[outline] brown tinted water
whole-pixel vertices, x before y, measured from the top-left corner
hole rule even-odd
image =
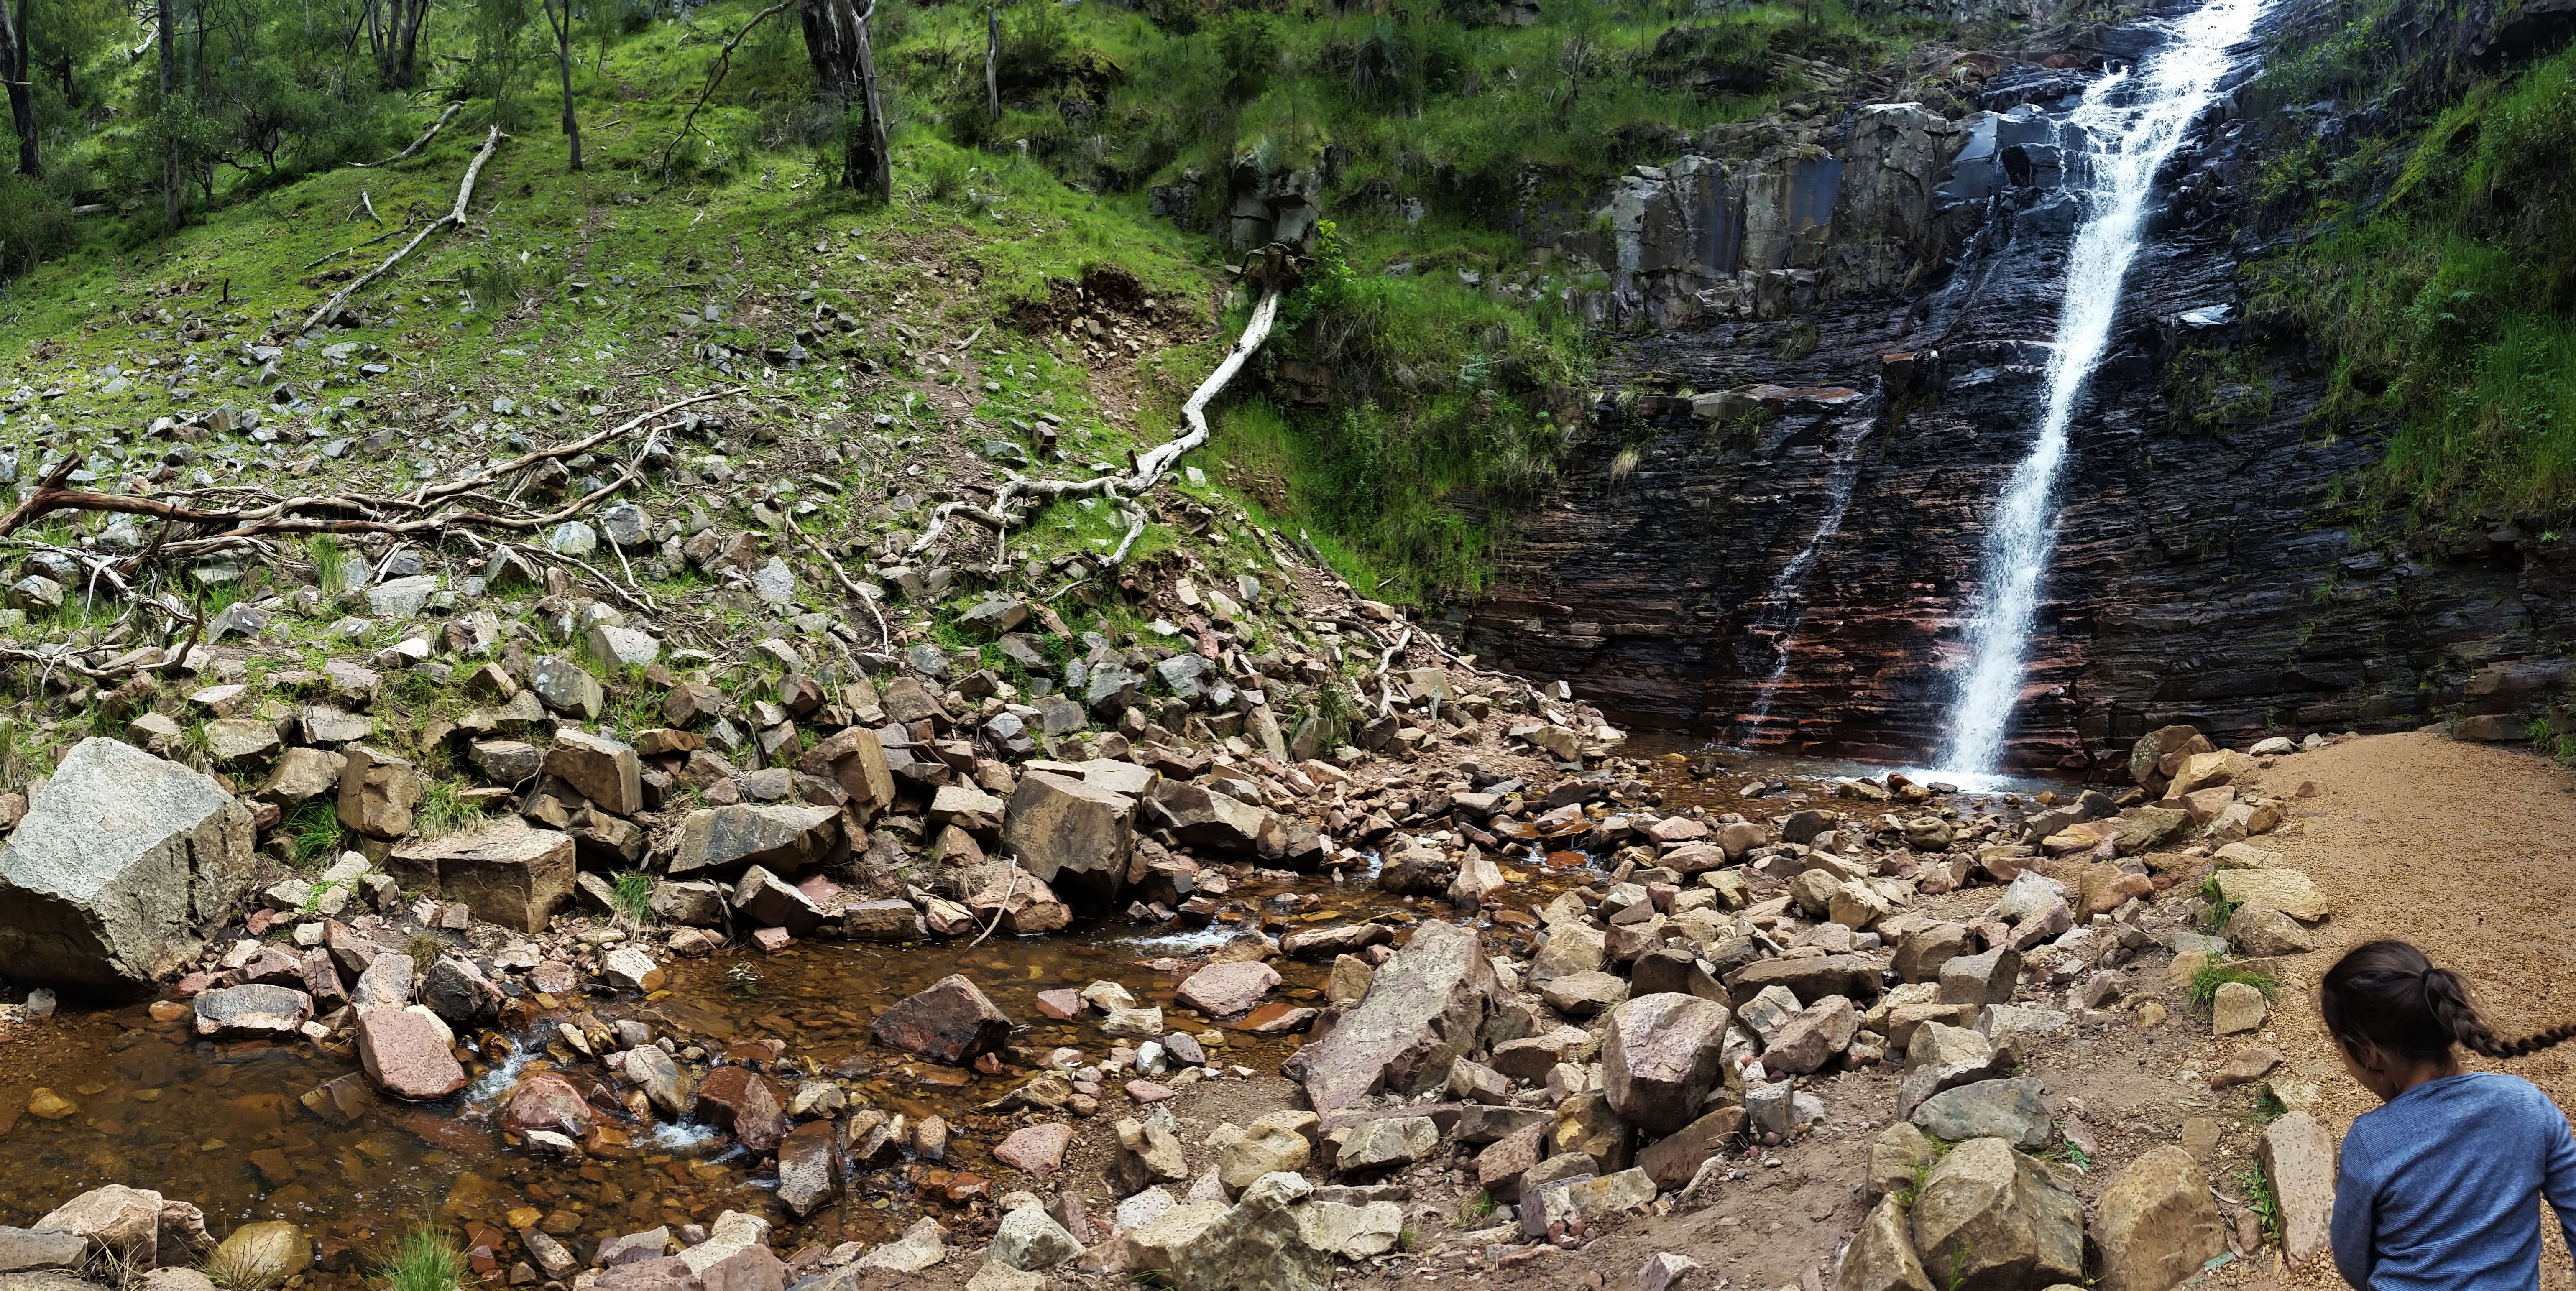
[[[518,1258],[504,1231],[535,1223],[587,1256],[597,1239],[665,1224],[707,1223],[727,1208],[767,1214],[781,1249],[887,1238],[925,1211],[952,1223],[967,1212],[950,1193],[1004,1177],[988,1156],[1012,1123],[974,1111],[1027,1079],[1025,1068],[992,1075],[934,1064],[870,1042],[867,1026],[881,1010],[953,972],[973,979],[1022,1029],[1013,1042],[1041,1053],[1061,1045],[1101,1060],[1114,1042],[1088,1022],[1053,1023],[1035,1005],[1038,992],[1112,979],[1165,1012],[1170,1029],[1223,1034],[1209,1062],[1273,1072],[1298,1039],[1251,1037],[1176,1005],[1173,976],[1148,961],[1202,957],[1255,924],[1270,933],[1370,919],[1401,925],[1423,917],[1457,917],[1444,905],[1311,878],[1293,886],[1238,885],[1216,924],[1202,929],[1093,922],[1042,938],[889,946],[805,942],[768,958],[740,948],[702,960],[670,962],[667,989],[650,999],[601,997],[571,1002],[505,1042],[493,1036],[466,1092],[434,1105],[365,1100],[345,1122],[307,1109],[305,1094],[358,1068],[352,1053],[310,1044],[217,1044],[194,1039],[189,1018],[156,1022],[146,1004],[64,1013],[0,1037],[0,1224],[25,1225],[81,1191],[114,1182],[201,1205],[213,1234],[266,1218],[297,1222],[321,1243],[316,1283],[353,1285],[399,1235],[424,1222],[490,1239],[504,1266]],[[503,1141],[497,1109],[516,1077],[564,1061],[578,1083],[603,1074],[558,1038],[557,1024],[579,1013],[635,1021],[716,1054],[740,1041],[782,1041],[792,1068],[777,1073],[791,1090],[804,1078],[840,1079],[855,1099],[915,1119],[936,1113],[952,1126],[948,1159],[859,1173],[837,1202],[798,1222],[774,1198],[775,1176],[721,1134],[697,1126],[603,1122],[581,1162],[544,1160]],[[1731,772],[1700,779],[1667,762],[1657,777],[1668,804],[1769,816],[1832,796],[1830,776],[1859,770],[1725,754]],[[1509,907],[1525,911],[1600,875],[1579,834],[1502,839]],[[1284,980],[1273,998],[1316,1003],[1328,964],[1274,960]],[[26,1111],[40,1086],[78,1105],[77,1114],[46,1121]],[[1102,1116],[1128,1108],[1114,1079],[1104,1083]],[[1508,948],[1528,920],[1493,930]]]

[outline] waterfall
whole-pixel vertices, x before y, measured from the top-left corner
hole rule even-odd
[[[2107,349],[2125,275],[2136,255],[2155,175],[2232,67],[2230,48],[2248,39],[2265,0],[2214,0],[2174,25],[2172,37],[2136,71],[2108,74],[2089,89],[2068,120],[2088,148],[2093,187],[2081,195],[2086,208],[2068,255],[2066,284],[2054,347],[2046,369],[2046,403],[2039,433],[1999,498],[1984,543],[1975,607],[1965,630],[1968,670],[1957,686],[1938,766],[1967,774],[1991,773],[2000,762],[2006,727],[2019,699],[2030,635],[2054,534],[2053,488],[2069,447],[2069,424],[2089,378]]]

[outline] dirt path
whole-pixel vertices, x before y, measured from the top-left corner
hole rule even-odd
[[[2316,1113],[2338,1140],[2353,1118],[2378,1104],[2345,1075],[2320,1025],[2315,984],[2345,950],[2380,937],[2408,940],[2469,980],[2481,1013],[2500,1034],[2521,1035],[2576,1018],[2576,947],[2566,936],[2571,908],[2576,910],[2576,773],[2528,752],[2414,733],[2361,739],[2282,759],[2263,778],[2268,787],[2285,790],[2310,779],[2321,791],[2293,814],[2299,828],[2262,840],[2316,882],[2332,901],[2333,916],[2317,929],[2319,947],[2286,964],[2270,1034],[2293,1078],[2316,1081],[2324,1094]],[[2564,1108],[2576,1108],[2576,1050],[2563,1049],[2511,1062],[2470,1059],[2476,1068],[2511,1071],[2535,1082]],[[2567,1256],[2549,1224],[2551,1255],[2543,1261],[2543,1285],[2554,1290],[2576,1285]],[[2303,1283],[2341,1285],[2328,1267],[2305,1271]]]

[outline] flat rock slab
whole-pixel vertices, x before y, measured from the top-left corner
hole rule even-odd
[[[463,902],[477,918],[530,934],[544,931],[553,913],[572,896],[575,885],[575,843],[570,835],[536,828],[517,816],[507,816],[467,833],[407,841],[393,848],[393,868],[399,876],[435,885],[443,899]]]
[[[2244,906],[2262,906],[2278,910],[2304,922],[2313,922],[2327,917],[2332,912],[2328,900],[2305,873],[2296,869],[2223,869],[2215,875],[2223,899],[2228,903]]]

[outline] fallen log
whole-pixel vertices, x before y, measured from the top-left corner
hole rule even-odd
[[[449,104],[443,113],[410,145],[395,155],[377,163],[350,163],[354,168],[368,168],[388,166],[413,156],[426,146],[465,105],[462,100]],[[369,213],[373,214],[371,206]]]
[[[310,316],[298,330],[310,329],[335,316],[348,298],[391,269],[435,234],[451,227],[461,227],[465,221],[468,204],[479,175],[503,136],[499,127],[495,125],[467,168],[452,211],[423,227],[417,235],[378,267],[361,276],[334,294]]]

